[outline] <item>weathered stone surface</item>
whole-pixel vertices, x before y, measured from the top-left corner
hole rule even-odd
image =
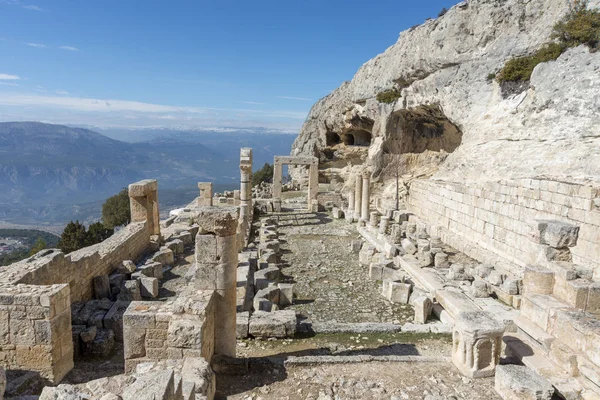
[[[237,339],[243,339],[248,337],[249,327],[249,322],[250,316],[249,312],[243,312],[239,313],[236,313],[236,335]]]
[[[202,323],[199,319],[185,318],[172,319],[169,325],[168,331],[167,344],[171,347],[175,347],[189,349],[201,349],[203,336]]]
[[[116,272],[124,274],[129,274],[135,272],[136,268],[136,266],[134,262],[130,260],[126,260],[117,265]]]
[[[96,338],[97,332],[97,328],[96,326],[92,326],[80,332],[80,339],[85,343],[87,343],[92,341]]]
[[[0,367],[0,399],[2,399],[3,398],[6,386],[6,374],[4,368]]]
[[[447,253],[439,252],[434,255],[434,264],[435,268],[448,268],[449,266],[448,257]]]
[[[143,277],[138,280],[140,285],[140,296],[148,298],[154,298],[158,297],[159,291],[159,286],[158,279],[156,278]]]
[[[538,226],[540,239],[540,243],[556,248],[573,247],[577,244],[580,227],[560,221],[550,221],[546,220],[544,221],[539,221]]]
[[[292,310],[279,310],[272,312],[266,312],[258,311],[254,312],[250,318],[249,329],[249,335],[256,337],[275,337],[280,338],[289,337],[293,337],[296,331],[296,313]]]
[[[413,241],[410,239],[406,238],[401,241],[401,245],[404,250],[406,254],[413,255],[417,252],[417,248]]]
[[[128,280],[123,282],[122,286],[117,299],[121,301],[139,301],[143,298],[141,298],[139,280]]]
[[[489,291],[488,286],[484,281],[480,281],[478,280],[473,282],[470,288],[470,293],[473,297],[478,298],[485,298],[489,297]]]
[[[469,281],[473,280],[473,277],[469,273],[465,266],[461,264],[453,264],[452,266],[451,264],[447,277],[449,280],[464,281]]]
[[[107,358],[111,356],[114,349],[115,341],[114,336],[114,332],[109,329],[98,329],[96,335],[92,341],[83,343],[83,353],[87,356],[98,358]]]
[[[204,395],[208,399],[213,398],[216,390],[216,377],[208,362],[204,358],[187,357],[184,361],[181,371],[181,378],[186,382],[194,383],[194,390],[198,400],[202,399]]]
[[[174,254],[175,255],[182,254],[184,251],[184,242],[179,239],[175,239],[165,243],[165,247],[166,247],[171,250]]]
[[[123,391],[122,398],[124,400],[157,399],[155,400],[175,400],[174,395],[175,391],[174,372],[168,369],[163,371],[153,372],[143,375],[137,379],[134,383],[130,385]]]
[[[431,299],[423,295],[419,295],[421,296],[411,297],[411,304],[413,305],[415,314],[414,318],[414,322],[420,324],[425,324],[428,318],[432,311],[432,307],[433,305]]]
[[[504,400],[550,400],[554,393],[554,387],[545,379],[525,366],[515,365],[501,365],[496,368],[495,383],[495,390]]]
[[[151,258],[152,261],[159,262],[164,265],[173,265],[174,263],[174,255],[173,251],[167,248],[161,248],[159,251],[154,254]]]
[[[388,291],[390,297],[387,299],[393,303],[397,303],[406,304],[408,303],[412,287],[412,285],[408,283],[398,282],[390,282]]]
[[[103,276],[94,277],[92,281],[93,285],[94,294],[96,299],[110,298],[111,293],[109,277],[106,275],[101,275]]]
[[[279,300],[279,304],[280,306],[284,306],[291,305],[293,302],[293,291],[294,285],[290,283],[280,283],[279,282],[278,287],[280,290]]]
[[[111,329],[114,333],[116,342],[123,342],[123,315],[127,309],[129,305],[129,301],[116,301],[111,308],[107,313],[104,319],[103,324],[106,329]]]

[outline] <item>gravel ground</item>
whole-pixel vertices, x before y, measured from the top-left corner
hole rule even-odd
[[[279,230],[281,245],[283,251],[282,260],[286,265],[281,271],[287,276],[286,281],[295,283],[295,303],[289,307],[314,322],[387,322],[399,324],[413,320],[413,310],[410,305],[389,303],[381,294],[381,282],[370,281],[368,277],[368,269],[359,265],[357,253],[352,253],[350,249],[351,241],[361,239],[354,226],[343,220],[334,220],[325,213],[309,213],[305,211],[296,211],[279,214]]]

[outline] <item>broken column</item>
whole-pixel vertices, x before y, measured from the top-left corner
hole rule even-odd
[[[214,331],[215,343],[215,353],[235,358],[236,350],[236,301],[237,267],[238,263],[237,250],[236,230],[238,225],[236,208],[227,207],[225,208],[213,208],[200,211],[196,221],[200,227],[196,240],[195,256],[197,269],[196,274],[196,288],[200,290],[214,290],[216,295],[216,314]]]
[[[499,361],[501,350],[501,341],[505,328],[503,323],[495,319],[491,313],[483,311],[472,311],[468,312],[461,312],[456,319],[453,334],[452,360],[454,364],[464,376],[471,378],[480,378],[493,376]]]
[[[355,192],[351,189],[348,193],[348,207],[345,214],[346,219],[348,222],[352,222],[353,220],[355,201]]]
[[[362,177],[358,174],[355,179],[355,197],[354,210],[353,221],[357,223],[360,218],[362,208]]]
[[[143,180],[129,185],[128,192],[129,192],[130,204],[131,222],[140,222],[147,221],[147,227],[152,235],[160,235],[160,227],[158,201],[157,188],[158,188],[156,180]]]
[[[282,187],[282,182],[283,164],[280,157],[275,157],[274,161],[273,184],[272,195],[273,199],[281,199]],[[309,205],[310,207],[310,200]]]
[[[240,172],[241,176],[240,185],[240,206],[245,206],[249,216],[251,216],[253,208],[252,203],[252,148],[241,148],[240,153]]]
[[[370,172],[363,172],[362,177],[362,191],[361,210],[361,214],[360,218],[364,221],[369,221],[370,197]]]
[[[309,208],[311,208],[313,201],[317,200],[318,194],[318,159],[315,157],[313,157],[309,165],[309,171],[308,194],[308,200]]]
[[[200,191],[200,195],[198,198],[198,206],[212,206],[213,196],[213,182],[199,182],[198,187]]]

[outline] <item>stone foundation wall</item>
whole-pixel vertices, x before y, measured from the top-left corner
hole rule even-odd
[[[136,260],[145,252],[149,245],[150,239],[150,233],[145,222],[141,222],[128,225],[103,242],[65,255],[58,250],[49,250],[43,251],[30,258],[3,268],[0,283],[38,285],[48,285],[68,283],[70,287],[70,302],[90,300],[93,296],[92,279],[98,276],[106,275],[113,271],[122,260]]]
[[[521,276],[525,265],[534,261],[538,250],[534,240],[538,234],[537,220],[548,219],[568,222],[580,227],[578,244],[571,249],[574,263],[595,269],[595,277],[600,273],[600,188],[583,185],[538,179],[523,179],[509,181],[478,183],[454,183],[431,180],[420,180],[412,182],[408,203],[409,209],[419,217],[438,227],[443,241],[481,262],[492,264],[511,273]]]
[[[59,382],[73,367],[73,347],[71,331],[71,314],[69,298],[69,285],[40,286],[20,285],[0,288],[0,365],[7,370],[14,369],[35,371],[40,373],[40,376],[52,382]]]
[[[182,359],[187,357],[202,358],[210,362],[214,353],[215,292],[211,290],[201,291],[193,290],[179,295],[176,300],[165,303],[157,302],[132,302],[123,316],[125,371],[130,372],[135,371],[136,366],[140,363],[168,359]]]

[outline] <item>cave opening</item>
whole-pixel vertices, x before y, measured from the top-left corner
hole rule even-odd
[[[339,135],[335,132],[328,131],[326,134],[326,145],[329,146],[334,146],[342,142],[340,135]]]
[[[365,130],[356,129],[344,133],[342,137],[343,142],[348,146],[366,146],[366,147],[370,146],[372,137],[371,133]]]

